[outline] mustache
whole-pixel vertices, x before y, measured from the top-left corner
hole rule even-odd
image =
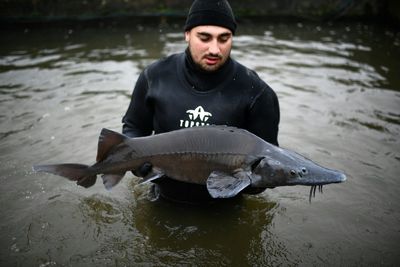
[[[209,53],[205,55],[204,54],[203,58],[212,58],[221,59],[224,57],[220,54],[215,54]]]

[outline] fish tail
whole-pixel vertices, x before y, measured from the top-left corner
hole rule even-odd
[[[68,179],[72,181],[76,181],[78,185],[82,186],[86,188],[93,186],[95,184],[97,176],[91,172],[88,165],[78,164],[55,164],[53,165],[37,165],[33,166],[33,170],[37,172],[45,172],[61,176]]]

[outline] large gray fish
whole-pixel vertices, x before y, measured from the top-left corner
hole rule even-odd
[[[149,174],[143,178],[143,182],[147,182],[161,179],[165,176],[179,181],[205,185],[213,198],[228,198],[236,195],[246,188],[255,189],[273,188],[278,186],[299,185],[311,186],[310,196],[315,193],[317,186],[321,189],[324,184],[339,183],[346,180],[346,176],[341,172],[322,167],[296,153],[270,144],[253,134],[245,130],[226,126],[207,126],[183,129],[145,137],[129,138],[121,134],[106,129],[102,130],[99,138],[97,156],[97,162],[91,166],[79,164],[36,165],[32,168],[36,171],[47,172],[65,177],[84,187],[89,187],[95,184],[97,175],[102,174],[103,183],[108,190],[119,182],[127,171],[136,170],[145,163],[149,163],[153,166]]]

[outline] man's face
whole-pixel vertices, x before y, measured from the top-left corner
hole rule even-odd
[[[188,43],[190,52],[194,62],[202,69],[206,71],[214,71],[220,68],[226,61],[230,55],[232,44],[232,32],[228,29],[222,27],[216,26],[198,26],[193,28],[189,31],[185,32],[185,39]]]

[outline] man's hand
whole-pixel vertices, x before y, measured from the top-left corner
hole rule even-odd
[[[135,170],[132,171],[133,174],[138,177],[144,177],[150,173],[153,167],[151,163],[147,162],[144,162],[140,167]]]

